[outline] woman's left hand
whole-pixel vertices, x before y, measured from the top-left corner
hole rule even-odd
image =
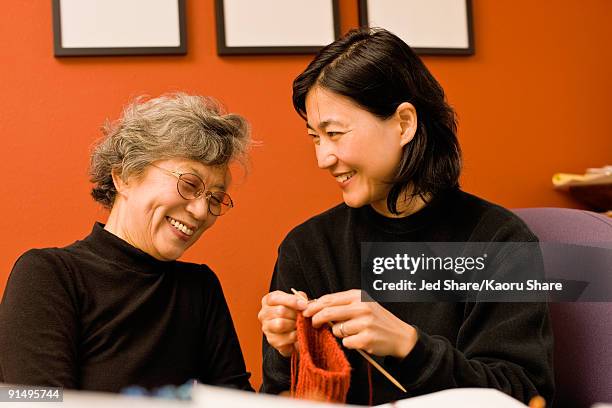
[[[372,354],[380,356],[391,356],[402,359],[408,355],[416,343],[418,335],[415,328],[400,319],[374,301],[366,302],[361,301],[362,291],[357,289],[325,295],[315,301],[311,302],[303,312],[304,317],[312,317],[313,327],[319,327],[324,324],[333,323],[332,331],[335,336],[341,338],[344,346],[350,349],[360,349]]]

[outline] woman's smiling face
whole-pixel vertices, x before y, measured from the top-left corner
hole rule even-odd
[[[411,140],[414,133],[406,132],[406,125],[397,114],[387,119],[381,119],[357,105],[351,99],[315,85],[308,93],[305,102],[308,133],[313,138],[318,166],[329,171],[342,190],[344,202],[351,207],[359,207],[370,204],[376,208],[386,209],[386,199],[399,164],[405,144]]]
[[[217,217],[208,212],[208,201],[203,197],[191,200],[187,200],[180,196],[177,190],[177,177],[168,172],[176,171],[195,174],[203,180],[208,191],[225,191],[230,180],[230,176],[227,167],[210,167],[189,159],[169,159],[155,162],[153,166],[148,166],[140,177],[131,177],[125,182],[115,177],[117,196],[106,228],[135,247],[160,260],[168,261],[178,259],[192,245],[199,239],[203,232],[214,224]]]

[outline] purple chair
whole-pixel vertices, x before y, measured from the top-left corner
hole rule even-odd
[[[551,303],[550,308],[555,338],[554,363],[556,385],[555,408],[572,407],[588,407],[597,402],[612,402],[612,302],[578,302],[574,303]],[[597,245],[604,243],[612,244],[612,219],[596,213],[580,210],[557,208],[529,208],[513,210],[539,238],[541,243],[552,242],[568,244]],[[605,264],[611,267],[607,271],[612,280],[612,268],[606,259]],[[544,263],[547,268],[547,253],[543,250]],[[549,275],[551,271],[547,269],[545,274]]]

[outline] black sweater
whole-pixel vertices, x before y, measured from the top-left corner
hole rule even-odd
[[[547,305],[542,303],[386,303],[382,305],[396,316],[417,328],[419,339],[411,353],[401,361],[391,357],[376,358],[408,389],[405,395],[377,371],[373,370],[373,402],[377,404],[455,387],[489,387],[498,389],[524,402],[538,393],[551,402],[554,389],[552,363],[552,334]],[[380,215],[369,206],[353,209],[343,204],[311,219],[291,231],[280,246],[270,289],[289,292],[292,287],[306,292],[311,299],[322,295],[360,287],[360,242],[529,242],[538,240],[520,219],[505,209],[458,190],[454,190],[438,197],[423,209],[408,217],[393,219]],[[289,389],[290,364],[263,338],[263,391],[273,393]],[[367,362],[353,350],[344,350],[353,369],[347,403],[362,404],[368,403]]]
[[[20,257],[11,272],[0,308],[0,382],[55,386],[77,389],[117,392],[130,384],[151,388],[169,384],[181,384],[193,378],[208,384],[251,389],[239,343],[219,281],[207,266],[176,261],[166,262],[160,261],[137,249],[96,224],[88,237],[67,247],[30,250]]]

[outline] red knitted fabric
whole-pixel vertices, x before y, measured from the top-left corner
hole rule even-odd
[[[293,352],[291,364],[291,396],[298,398],[313,399],[321,401],[344,403],[349,389],[351,368],[343,352],[332,334],[326,326],[316,329],[312,327],[311,320],[298,313],[297,324],[297,334],[299,349],[299,365],[297,352]]]

